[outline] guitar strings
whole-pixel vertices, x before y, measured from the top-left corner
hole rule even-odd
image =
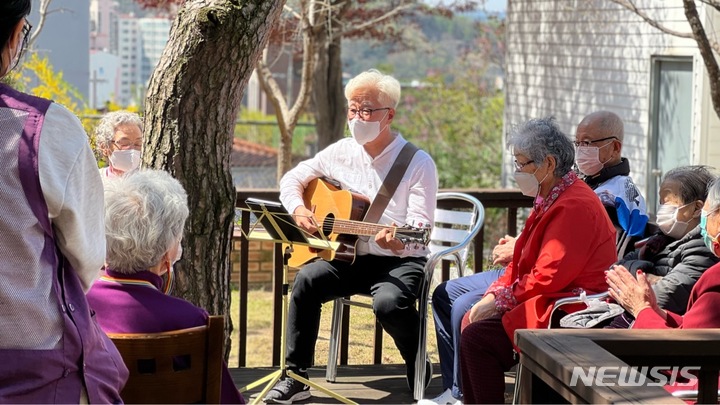
[[[403,234],[420,234],[426,231],[410,229],[404,227],[376,224],[359,221],[340,219],[336,218],[332,221],[332,229],[328,229],[324,224],[318,224],[313,216],[303,216],[311,219],[313,223],[318,229],[322,229],[322,232],[314,234],[297,225],[293,218],[293,214],[274,215],[277,220],[281,221],[298,230],[306,236],[320,239],[324,241],[328,241],[326,234],[335,233],[337,234],[348,233],[365,236],[372,236],[384,229],[390,228],[395,235],[399,231]],[[241,208],[242,211],[246,210],[254,214],[265,214],[260,210],[256,210]]]

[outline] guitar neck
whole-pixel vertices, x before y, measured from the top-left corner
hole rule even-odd
[[[373,236],[382,230],[388,228],[396,229],[398,227],[381,225],[377,224],[358,221],[336,219],[333,224],[333,233],[363,236]]]

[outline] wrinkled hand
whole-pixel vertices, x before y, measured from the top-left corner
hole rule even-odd
[[[399,255],[405,247],[403,243],[398,239],[394,237],[394,228],[385,228],[376,234],[375,241],[381,248],[385,249],[390,250],[394,253]],[[391,226],[396,227],[395,222]]]
[[[481,300],[472,307],[470,311],[469,320],[471,323],[490,318],[492,316],[496,313],[495,300],[495,296],[491,293],[482,298]]]
[[[637,279],[631,275],[629,271],[624,266],[614,265],[606,273],[606,280],[609,286],[609,295],[622,306],[631,314],[636,317],[639,312],[646,308],[651,308],[657,312],[662,312],[657,304],[656,297],[643,271],[638,270],[636,275]]]
[[[312,211],[303,206],[299,206],[293,211],[293,216],[295,221],[302,229],[311,234],[313,234],[317,231],[316,220]]]
[[[493,249],[493,264],[498,264],[503,266],[507,266],[512,261],[516,238],[508,235],[503,236],[505,237],[499,239],[498,244]]]

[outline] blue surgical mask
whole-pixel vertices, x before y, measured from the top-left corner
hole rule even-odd
[[[713,254],[715,254],[713,238],[708,234],[707,229],[707,224],[708,214],[706,210],[702,210],[700,222],[701,235],[702,235],[704,243]]]

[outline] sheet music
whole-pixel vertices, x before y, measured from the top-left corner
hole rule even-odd
[[[308,234],[296,224],[291,214],[287,212],[281,203],[254,198],[249,198],[245,201],[248,206],[250,211],[257,217],[257,221],[251,225],[249,233],[245,235],[248,240],[273,241],[309,246],[318,249],[327,249],[336,250],[341,244],[325,239],[320,239]]]

